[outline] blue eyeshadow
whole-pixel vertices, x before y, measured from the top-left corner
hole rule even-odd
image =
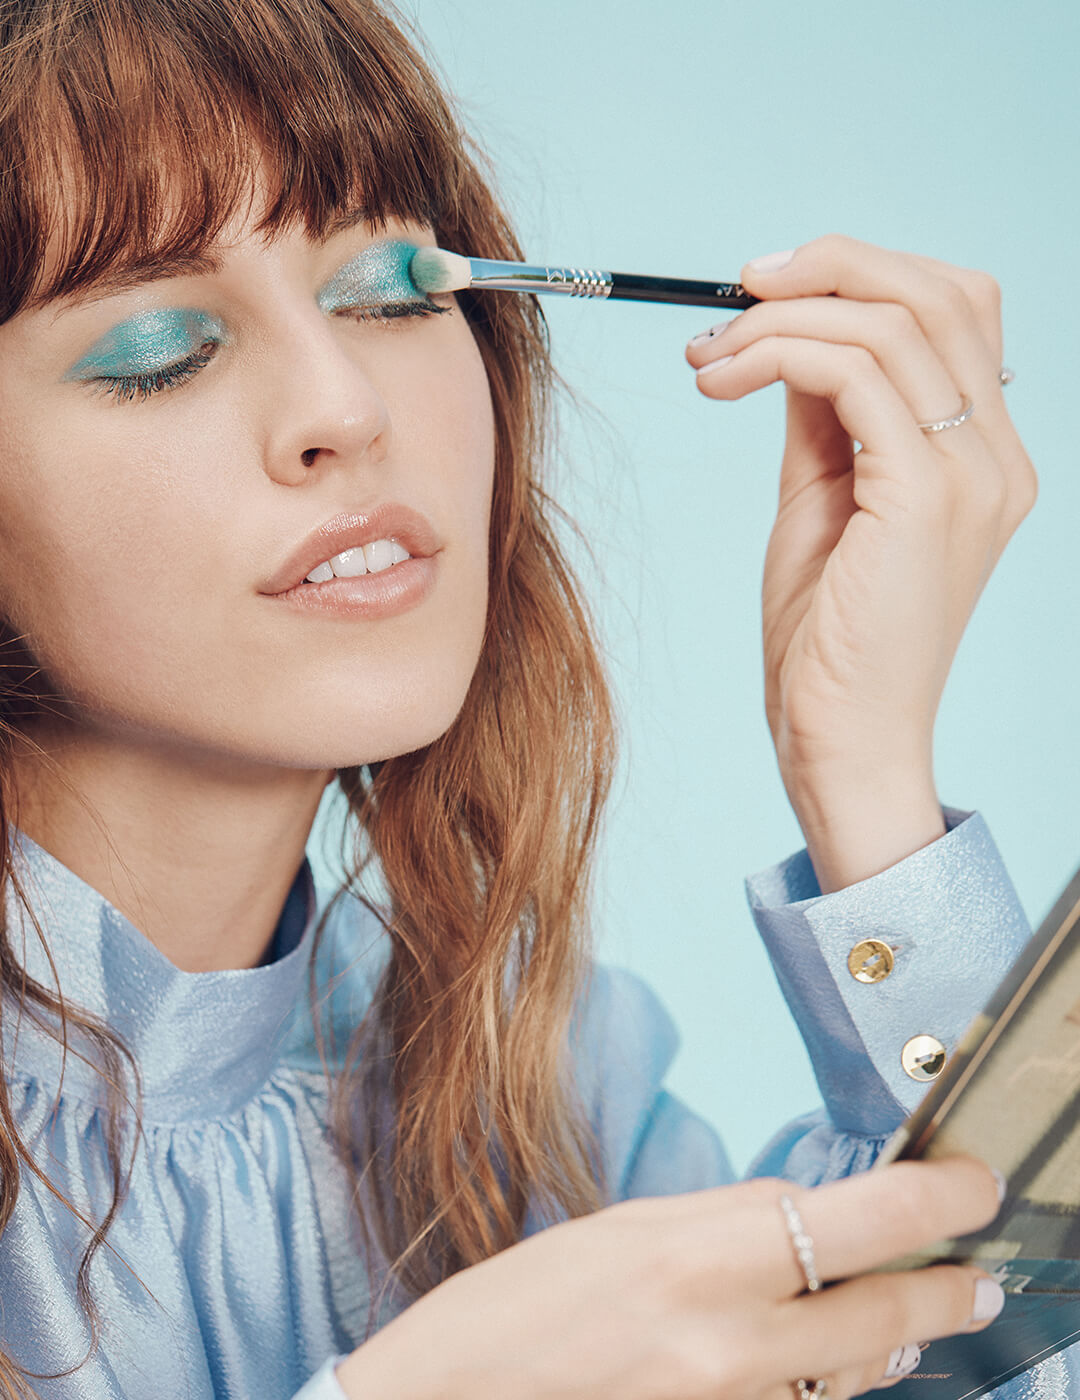
[[[218,317],[195,309],[167,308],[143,311],[109,330],[64,376],[65,380],[118,379],[161,372],[192,356],[205,342],[228,343],[225,325]],[[407,304],[433,306],[429,297],[415,286],[409,269],[417,246],[399,239],[374,242],[343,266],[317,294],[317,304],[325,313],[354,308]]]
[[[191,355],[209,340],[223,344],[228,338],[221,319],[207,313],[191,309],[158,309],[141,313],[114,327],[94,345],[88,353],[66,373],[65,380],[80,380],[96,378],[116,378],[164,370]]]
[[[430,299],[415,286],[410,274],[410,265],[417,246],[398,240],[387,240],[371,244],[339,270],[318,294],[317,301],[322,311],[330,313],[347,308],[406,303],[427,303]]]

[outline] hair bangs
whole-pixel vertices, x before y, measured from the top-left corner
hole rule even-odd
[[[301,5],[259,0],[225,8],[225,0],[141,0],[45,0],[35,6],[37,21],[6,54],[0,87],[0,145],[6,152],[0,235],[0,323],[24,308],[86,291],[117,273],[133,275],[164,258],[200,258],[236,212],[247,215],[260,188],[264,204],[257,229],[270,235],[299,221],[316,240],[333,231],[336,221],[357,214],[377,228],[392,216],[437,225],[460,182],[460,139],[453,115],[429,76],[400,42],[387,17],[361,0],[311,0]]]

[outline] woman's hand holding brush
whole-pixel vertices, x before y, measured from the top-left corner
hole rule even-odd
[[[742,282],[761,302],[691,341],[686,351],[703,395],[735,400],[781,379],[787,385],[787,436],[781,469],[779,507],[766,558],[763,596],[766,709],[783,777],[823,890],[840,888],[883,870],[944,833],[932,768],[932,733],[942,690],[967,620],[1002,550],[1036,499],[1036,475],[1004,404],[999,291],[989,275],[832,235],[746,265]]]

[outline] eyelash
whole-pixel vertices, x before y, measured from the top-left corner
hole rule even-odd
[[[191,355],[174,364],[153,372],[128,376],[103,377],[90,382],[118,402],[126,402],[135,399],[143,401],[161,390],[176,387],[187,382],[211,361],[217,349],[217,342],[207,341]],[[430,302],[389,303],[379,307],[359,307],[337,313],[359,322],[385,323],[408,317],[425,317],[444,314],[450,309]]]

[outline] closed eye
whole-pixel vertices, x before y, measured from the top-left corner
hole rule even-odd
[[[190,380],[213,359],[219,343],[208,340],[195,352],[174,364],[152,371],[126,376],[100,376],[86,382],[118,402],[143,401],[163,390],[179,387]],[[338,309],[334,314],[363,322],[387,322],[414,317],[422,318],[444,314],[451,309],[426,300]]]
[[[85,382],[122,403],[134,399],[141,401],[162,390],[176,387],[188,381],[212,360],[218,347],[217,341],[207,341],[195,352],[174,364],[155,370],[127,376],[100,376]]]
[[[425,317],[444,314],[451,308],[437,305],[434,301],[426,300],[395,303],[385,303],[376,305],[340,308],[335,314],[362,321],[390,321],[410,317]]]

